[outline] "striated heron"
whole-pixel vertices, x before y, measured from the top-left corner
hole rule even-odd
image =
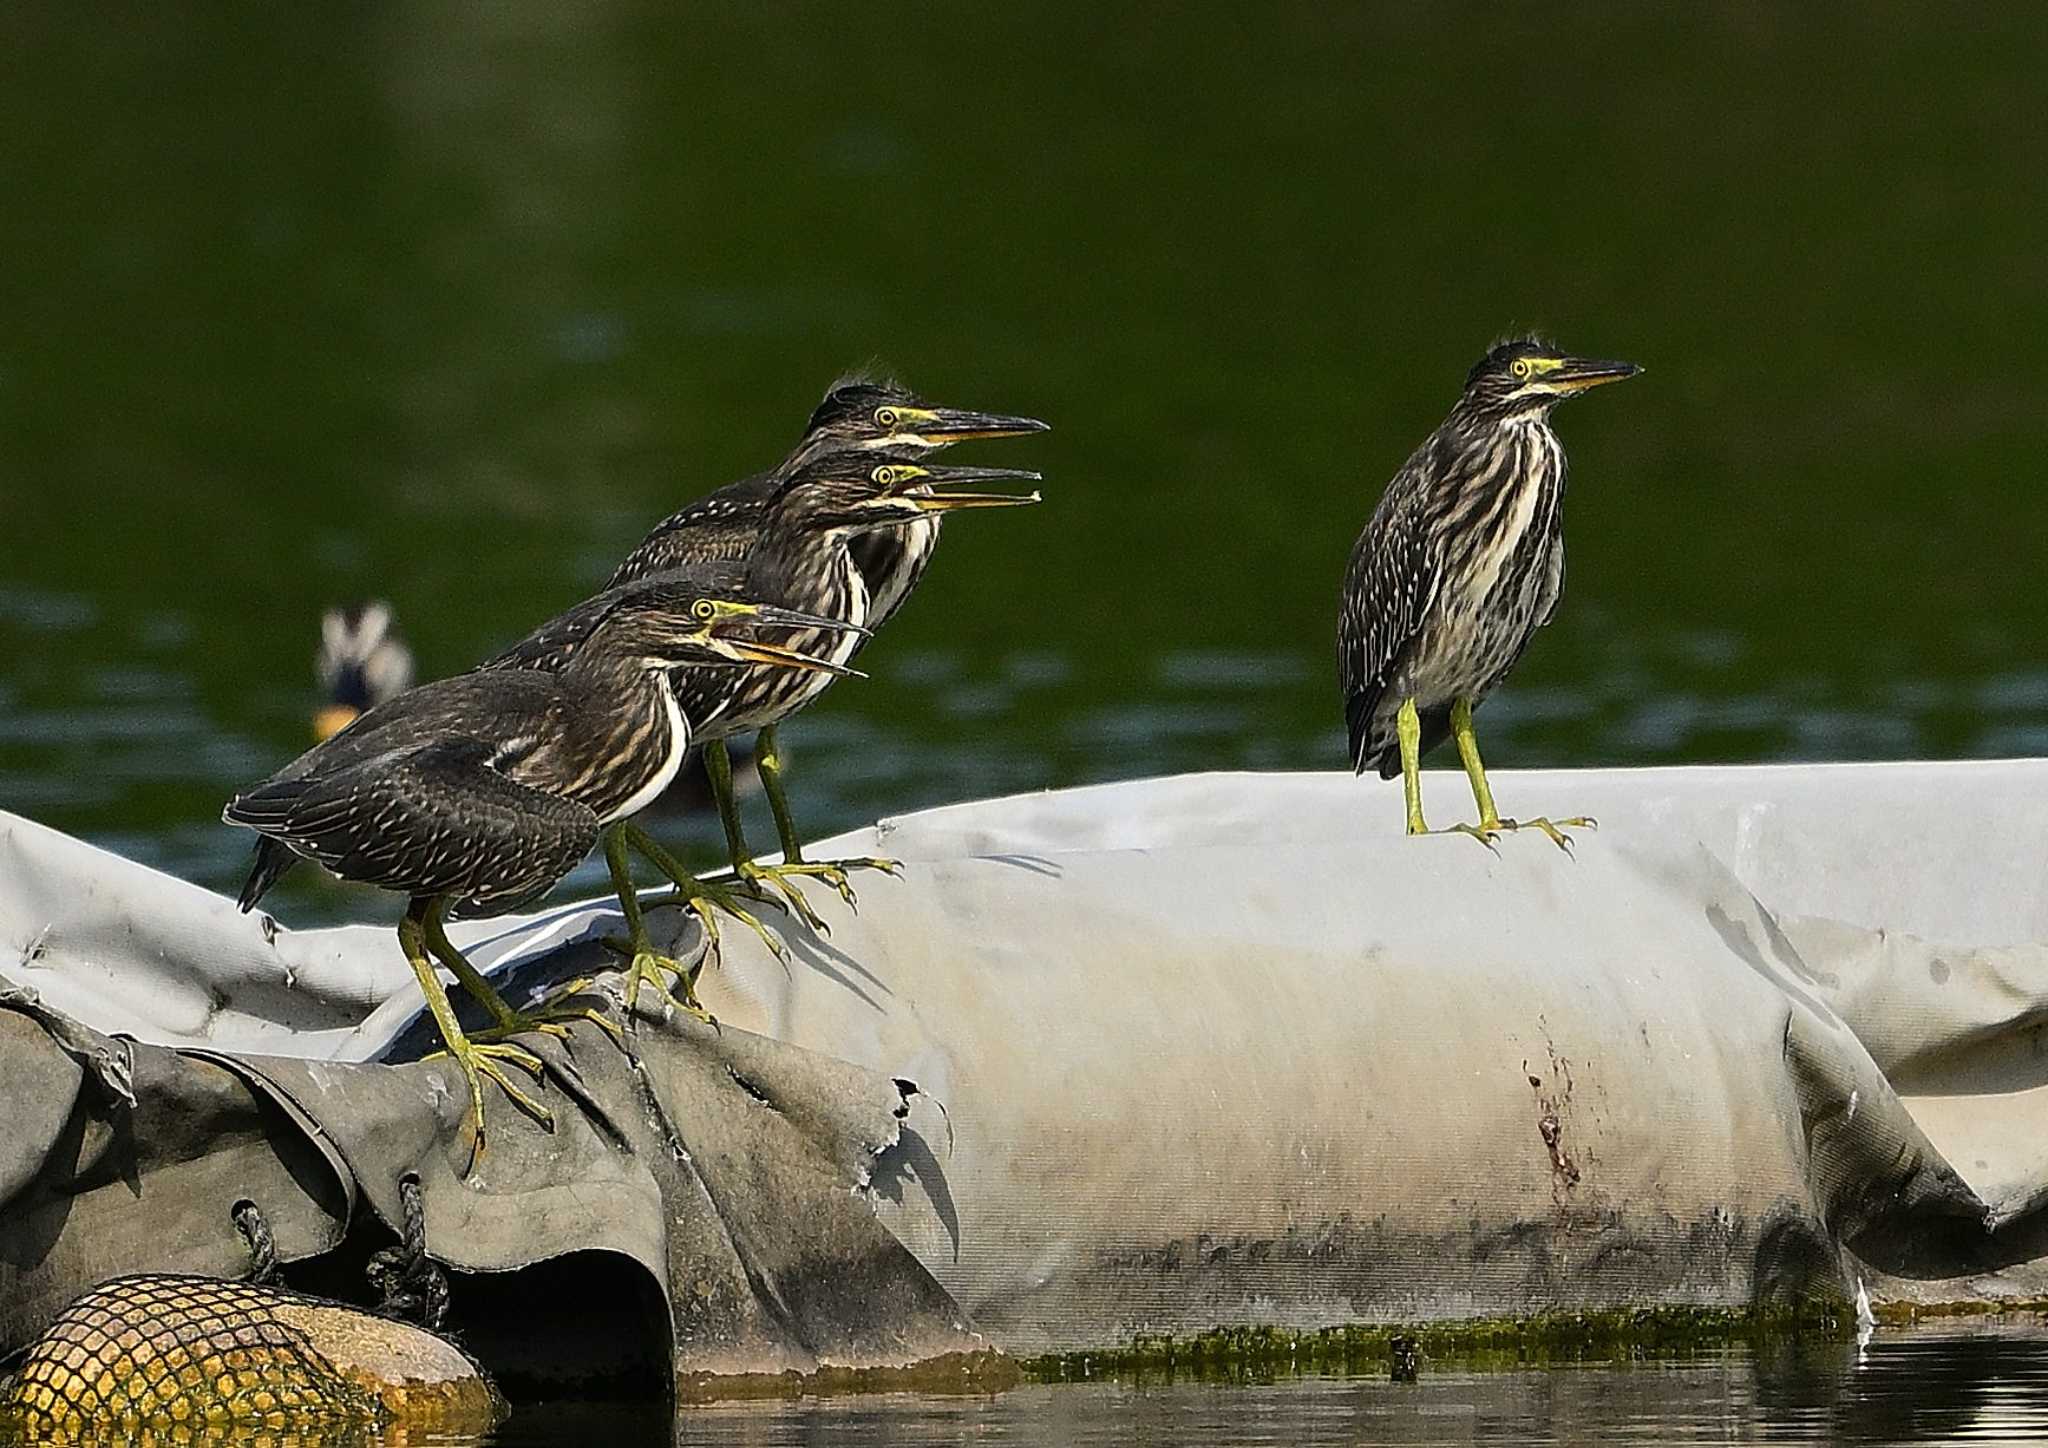
[[[684,507],[654,527],[611,576],[609,587],[689,561],[745,558],[758,534],[764,509],[779,487],[799,469],[834,451],[886,451],[891,458],[911,461],[962,441],[1027,435],[1048,430],[1046,423],[1027,417],[936,406],[894,383],[855,376],[837,381],[814,410],[799,442],[776,468],[726,486]],[[943,515],[929,512],[904,525],[857,534],[847,548],[869,596],[867,627],[874,630],[894,615],[922,576],[936,548]],[[805,864],[802,845],[789,810],[782,779],[784,757],[773,725],[761,730],[754,761],[775,820],[785,866]],[[712,743],[703,753],[714,796],[729,804],[732,767],[724,743]],[[843,869],[868,862],[850,860],[820,873],[851,903]]]
[[[720,546],[693,557],[689,530],[674,535],[670,557],[708,587],[723,588],[835,620],[846,630],[835,637],[799,632],[790,643],[844,666],[864,640],[872,606],[864,576],[851,557],[851,543],[882,530],[896,530],[955,511],[1025,505],[1039,496],[959,490],[959,485],[1002,480],[1039,481],[1040,475],[1029,470],[951,467],[911,462],[886,451],[848,450],[822,455],[797,466],[743,524],[734,515],[719,526]],[[792,911],[816,930],[825,926],[792,881],[806,875],[824,879],[850,900],[843,864],[892,868],[884,861],[756,863],[748,850],[719,741],[734,733],[770,729],[814,700],[830,679],[751,669],[740,671],[691,671],[677,678],[677,694],[706,752],[735,872],[748,890],[772,885]],[[778,955],[779,944],[726,888],[695,879],[636,827],[627,836],[675,884],[716,940],[716,925],[708,907],[715,904],[750,925]],[[546,625],[484,667],[557,670],[576,652],[579,642],[562,627]],[[734,536],[742,539],[743,557],[722,556]],[[623,897],[631,882],[619,880]]]
[[[1343,588],[1339,625],[1339,659],[1353,768],[1403,774],[1408,834],[1428,833],[1421,807],[1419,759],[1449,734],[1454,737],[1477,803],[1478,823],[1450,827],[1491,845],[1505,829],[1534,828],[1569,849],[1562,826],[1592,828],[1591,819],[1503,819],[1495,808],[1473,732],[1472,712],[1516,663],[1535,630],[1551,620],[1565,576],[1561,510],[1566,479],[1566,457],[1549,421],[1552,408],[1566,397],[1638,373],[1635,364],[1572,357],[1530,338],[1495,346],[1472,368],[1458,404],[1394,476],[1353,549]]]
[[[825,675],[843,671],[838,664],[750,636],[754,628],[803,629],[805,638],[836,636],[835,621],[708,590],[679,574],[613,591],[578,610],[579,645],[558,671],[474,671],[399,693],[226,805],[224,820],[259,831],[265,843],[318,862],[343,878],[379,886],[410,897],[397,934],[449,1052],[468,1080],[475,1126],[472,1164],[485,1148],[482,1081],[489,1077],[524,1111],[551,1128],[552,1115],[511,1081],[500,1061],[543,1078],[541,1058],[507,1038],[530,1029],[563,1035],[569,1018],[589,1018],[616,1035],[619,1028],[596,1010],[520,1012],[511,1007],[449,941],[442,923],[451,910],[470,916],[502,913],[539,897],[584,857],[607,825],[631,816],[670,784],[690,743],[690,718],[674,686],[701,665],[735,665]],[[463,1032],[432,961],[448,968],[495,1022],[474,1038]],[[260,853],[241,905],[250,909],[277,874]]]
[[[335,606],[324,611],[314,669],[324,698],[311,719],[315,741],[334,735],[366,709],[413,685],[415,673],[414,655],[399,633],[392,605],[381,599]],[[666,811],[684,814],[715,810],[716,802],[698,756],[693,752],[673,785],[642,814]],[[742,746],[730,746],[736,767],[751,763],[751,751]],[[744,783],[758,789],[758,776],[748,773]]]

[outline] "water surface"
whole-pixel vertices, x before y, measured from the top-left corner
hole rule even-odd
[[[1053,1442],[1087,1448],[1142,1444],[1684,1444],[1746,1442],[1785,1444],[2020,1444],[2048,1440],[2048,1334],[2038,1320],[2006,1320],[1997,1325],[1882,1332],[1861,1351],[1852,1343],[1798,1339],[1665,1360],[1483,1372],[1425,1367],[1418,1383],[1396,1384],[1379,1377],[1307,1377],[1229,1384],[1191,1382],[1029,1386],[984,1399],[905,1395],[689,1407],[671,1425],[644,1414],[570,1407],[532,1410],[517,1417],[493,1440],[504,1448],[541,1448],[572,1441],[781,1448],[809,1445],[920,1445]]]
[[[1186,769],[1340,766],[1332,623],[1344,556],[1384,480],[1448,407],[1472,358],[1503,328],[1528,325],[1650,369],[1559,414],[1574,465],[1565,607],[1481,722],[1499,765],[1996,755],[2048,746],[2048,631],[2041,628],[2048,444],[2048,109],[2037,102],[2048,10],[1539,9],[1188,4],[1151,16],[1068,2],[1004,11],[537,3],[125,11],[24,0],[0,26],[0,802],[219,888],[236,883],[247,841],[216,822],[223,798],[306,744],[316,617],[334,600],[390,598],[430,675],[463,668],[594,586],[652,522],[700,491],[775,459],[840,369],[879,360],[936,397],[1042,415],[1056,432],[960,455],[1043,467],[1044,508],[956,521],[922,593],[865,658],[875,678],[839,688],[790,731],[800,817],[813,834],[964,796]],[[383,909],[302,879],[276,901],[287,921]]]

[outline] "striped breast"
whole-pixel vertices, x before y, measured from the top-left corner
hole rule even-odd
[[[863,620],[864,627],[879,628],[899,610],[920,579],[935,551],[941,520],[937,515],[928,515],[904,526],[871,531],[853,539],[849,546],[850,555],[870,594],[870,618]]]
[[[508,767],[508,774],[524,783],[585,805],[606,825],[639,812],[666,789],[680,769],[691,735],[665,670],[646,677],[645,685],[632,690],[631,702],[616,697],[600,700],[605,707],[559,721],[552,737]]]
[[[1552,551],[1560,536],[1565,462],[1560,442],[1541,418],[1504,428],[1480,467],[1445,513],[1446,536],[1460,541],[1445,567],[1445,584],[1433,617],[1427,620],[1410,670],[1419,702],[1426,705],[1462,696],[1478,701],[1516,661],[1551,604]]]
[[[834,682],[834,676],[823,673],[764,667],[749,667],[731,704],[720,714],[716,728],[719,735],[758,729],[788,717],[807,705]],[[822,578],[817,596],[791,605],[864,627],[870,611],[870,596],[866,583],[845,549],[841,547]],[[844,665],[859,648],[859,635],[844,631],[801,630],[788,636],[789,647]]]

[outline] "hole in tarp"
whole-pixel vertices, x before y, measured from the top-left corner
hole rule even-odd
[[[480,1363],[513,1404],[547,1398],[666,1401],[670,1391],[666,1317],[657,1286],[642,1267],[620,1254],[585,1250],[504,1273],[473,1273],[449,1269],[450,1305],[443,1331]],[[374,1311],[377,1299],[364,1274],[370,1253],[395,1244],[395,1236],[366,1212],[336,1251],[285,1266],[280,1274],[283,1285]]]
[[[729,1064],[726,1069],[729,1076],[739,1087],[755,1100],[765,1105],[773,1105],[767,1093]]]
[[[648,1273],[628,1259],[615,1253],[581,1252],[508,1273],[452,1274],[449,1324],[512,1401],[559,1396],[665,1399],[670,1391],[663,1305]]]

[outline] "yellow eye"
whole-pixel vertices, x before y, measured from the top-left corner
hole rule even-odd
[[[717,612],[715,605],[709,600],[700,599],[692,606],[693,615],[700,620],[708,621],[714,618]]]
[[[1532,374],[1532,364],[1526,357],[1512,362],[1510,370],[1512,375],[1519,380],[1525,380]]]
[[[876,424],[885,429],[892,429],[899,423],[899,413],[892,407],[881,407],[875,412],[874,417]]]
[[[892,466],[881,466],[873,470],[871,477],[873,482],[881,486],[888,486],[896,482],[897,472]]]

